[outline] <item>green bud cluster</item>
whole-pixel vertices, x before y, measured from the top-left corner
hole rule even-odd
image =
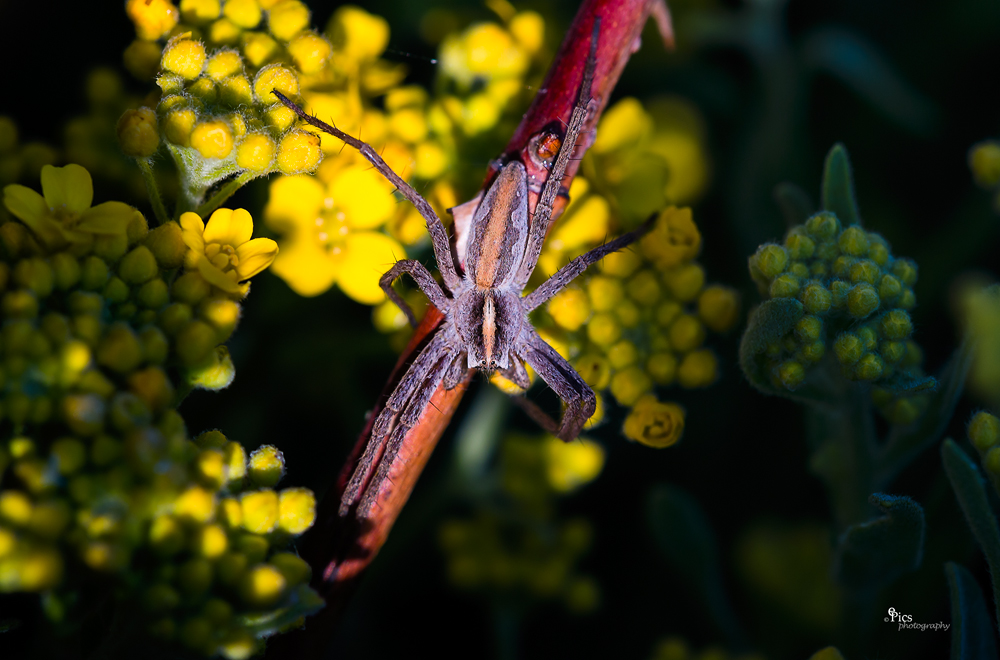
[[[497,483],[509,510],[480,509],[472,519],[447,519],[438,530],[439,544],[446,556],[449,582],[460,589],[482,593],[498,599],[532,601],[559,599],[571,612],[582,613],[592,611],[598,604],[599,594],[596,582],[590,577],[578,574],[575,567],[592,544],[593,531],[585,519],[558,520],[555,515],[558,492],[550,483],[551,462],[547,458],[547,441],[562,442],[552,437],[507,436],[501,443]]]
[[[656,386],[676,384],[688,389],[708,387],[719,375],[716,355],[704,345],[709,331],[726,332],[739,321],[739,297],[733,289],[718,285],[706,285],[705,269],[694,260],[696,249],[679,255],[667,251],[676,249],[677,235],[687,233],[689,243],[700,243],[700,234],[690,218],[690,209],[665,211],[654,229],[632,250],[611,254],[575,283],[552,298],[545,308],[548,318],[538,319],[544,335],[557,349],[561,347],[577,371],[597,393],[607,389],[619,404],[631,407]]]
[[[969,422],[967,428],[968,439],[978,452],[983,468],[990,479],[996,491],[1000,494],[1000,418],[989,412],[984,410],[976,413]]]
[[[921,360],[919,348],[910,338],[914,327],[909,313],[916,303],[913,287],[917,278],[917,265],[909,259],[893,257],[888,244],[881,236],[854,225],[844,228],[832,212],[820,212],[789,231],[782,244],[763,244],[749,260],[750,273],[763,294],[770,298],[794,298],[801,303],[804,314],[792,330],[767,348],[773,384],[792,391],[802,384],[810,367],[831,353],[847,379],[878,384],[901,372],[915,377]],[[920,408],[916,399],[900,400],[885,392],[875,397],[892,420],[912,420]]]
[[[264,446],[248,458],[242,446],[214,430],[191,439],[176,406],[179,396],[194,387],[214,389],[220,381],[215,372],[233,369],[224,346],[239,320],[240,304],[207,285],[196,273],[178,274],[186,249],[176,222],[150,230],[136,219],[123,233],[48,249],[21,222],[0,223],[0,426],[4,440],[0,444],[0,592],[48,592],[46,614],[66,624],[99,605],[80,585],[98,580],[115,586],[116,606],[136,611],[151,635],[176,641],[200,654],[247,657],[265,636],[293,625],[322,604],[309,585],[309,566],[282,548],[312,525],[315,514],[314,494],[303,488],[274,489],[284,472],[284,458],[274,447]]]

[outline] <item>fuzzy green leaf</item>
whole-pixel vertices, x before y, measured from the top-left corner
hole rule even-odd
[[[844,226],[856,224],[861,225],[861,218],[857,205],[855,196],[852,171],[847,151],[842,143],[837,143],[831,149],[826,158],[822,183],[822,208],[835,214]]]
[[[803,224],[809,217],[815,213],[815,206],[807,193],[795,184],[788,182],[784,182],[777,185],[774,190],[774,197],[781,210],[788,228]]]
[[[722,573],[716,541],[707,517],[695,498],[680,488],[662,484],[653,488],[648,500],[647,514],[650,527],[659,547],[676,573],[685,578],[692,588],[703,600],[710,615],[731,646],[742,646],[745,638],[722,584]]]
[[[971,574],[958,563],[946,562],[945,567],[951,598],[951,660],[993,660],[998,657],[995,637],[990,620],[986,603],[979,586]]]
[[[287,605],[277,609],[256,614],[249,614],[239,618],[240,623],[250,631],[258,638],[264,638],[287,630],[303,617],[309,616],[319,611],[325,604],[322,598],[309,586],[304,584],[297,587],[289,596]]]
[[[967,521],[987,560],[990,570],[994,595],[994,602],[997,606],[996,615],[1000,624],[1000,532],[995,515],[989,504],[984,480],[976,465],[954,441],[946,438],[941,450],[944,467]]]
[[[925,530],[925,521],[922,507],[910,498],[877,493],[869,496],[869,503],[878,507],[885,514],[876,519],[850,526],[839,539],[834,569],[834,574],[840,583],[850,588],[862,590],[873,590],[890,583],[900,575],[918,568],[922,559]]]

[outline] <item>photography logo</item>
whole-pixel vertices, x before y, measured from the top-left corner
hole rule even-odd
[[[932,623],[914,623],[912,615],[904,614],[898,611],[891,606],[888,610],[888,616],[883,619],[886,622],[898,623],[898,630],[910,629],[917,630],[939,630],[946,631],[950,628],[950,624],[942,622]]]

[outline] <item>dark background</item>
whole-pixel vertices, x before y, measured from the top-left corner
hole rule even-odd
[[[738,286],[748,307],[759,299],[746,272],[746,257],[760,241],[780,239],[784,228],[770,191],[781,180],[793,181],[817,198],[823,156],[835,141],[845,142],[853,162],[859,205],[867,227],[886,236],[895,255],[913,257],[921,267],[914,321],[930,373],[938,371],[956,345],[957,327],[950,296],[957,278],[969,272],[997,273],[1000,218],[990,207],[990,195],[974,186],[965,160],[971,144],[1000,134],[996,86],[1000,47],[1000,4],[983,0],[792,1],[759,48],[702,47],[688,39],[684,22],[704,3],[677,4],[679,52],[668,55],[650,30],[612,97],[680,94],[695,103],[706,117],[714,175],[710,189],[694,213],[705,239],[701,258],[711,280]],[[539,604],[526,615],[517,645],[520,657],[647,657],[658,638],[680,633],[698,649],[719,639],[690,593],[658,553],[645,519],[645,500],[652,483],[674,483],[695,494],[714,525],[725,563],[731,566],[733,544],[749,520],[827,521],[825,490],[809,473],[799,409],[790,402],[762,396],[748,386],[735,364],[738,332],[711,340],[723,366],[720,382],[708,390],[664,392],[689,410],[684,441],[670,450],[654,451],[618,438],[614,423],[595,434],[608,450],[606,469],[597,481],[561,503],[560,514],[587,516],[597,533],[580,570],[599,579],[602,607],[593,616],[571,616],[558,604]],[[239,376],[229,390],[194,393],[181,408],[192,433],[217,427],[249,448],[272,442],[283,449],[289,470],[284,483],[310,486],[320,495],[334,479],[396,359],[386,338],[370,329],[370,311],[334,290],[311,300],[296,296],[269,272],[255,280],[240,329],[229,343]],[[498,648],[488,600],[449,587],[435,533],[442,518],[466,513],[460,503],[442,503],[436,485],[448,467],[453,434],[478,392],[476,384],[446,433],[383,553],[376,561],[336,635],[334,657],[492,657]],[[134,32],[119,3],[0,2],[0,61],[5,63],[0,112],[15,117],[23,140],[39,139],[58,144],[62,124],[83,109],[83,78],[94,65],[118,66]],[[909,495],[928,508],[928,545],[922,570],[903,577],[881,599],[923,622],[950,621],[942,562],[958,560],[989,584],[982,563],[943,477],[937,452],[930,450],[894,483],[892,493]],[[835,26],[875,47],[922,104],[914,115],[881,110],[832,75],[806,73],[808,36]],[[490,11],[460,3],[379,1],[364,3],[365,9],[388,18],[392,31],[389,59],[407,63],[411,82],[432,83],[434,47],[422,41],[415,27],[429,6],[452,8],[468,19],[493,20]],[[945,657],[950,632],[899,632],[886,625],[858,658]],[[772,657],[802,658],[833,641],[790,630],[765,630],[755,641]],[[532,6],[546,17],[548,42],[554,48],[576,9],[573,2],[539,2]],[[795,75],[782,79],[798,99],[788,106],[771,105],[773,63],[793,62]],[[745,625],[755,631],[753,604],[731,572],[726,584]],[[764,11],[728,1],[706,11],[729,12],[737,20],[760,21]],[[260,210],[265,188],[251,185],[230,204]],[[964,438],[963,425],[980,401],[964,399],[948,432]],[[311,1],[314,26],[324,26],[336,4]],[[530,428],[512,412],[511,424]],[[784,107],[788,114],[768,115],[774,107]],[[130,79],[132,92],[148,90]]]

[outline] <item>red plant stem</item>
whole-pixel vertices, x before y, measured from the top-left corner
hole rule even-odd
[[[359,580],[384,543],[411,492],[430,455],[457,408],[469,380],[449,392],[440,387],[416,426],[407,434],[386,485],[380,492],[372,515],[360,522],[352,515],[341,517],[338,513],[342,493],[368,441],[372,425],[388,395],[393,391],[408,365],[444,318],[438,310],[431,307],[401,356],[350,456],[343,465],[336,485],[323,497],[313,530],[306,536],[300,552],[313,568],[312,586],[324,597],[328,606],[307,621],[306,627],[275,639],[268,645],[268,657],[307,658],[321,654]],[[630,55],[638,48],[640,33],[649,16],[654,18],[667,45],[673,44],[669,18],[664,0],[585,0],[574,20],[543,85],[506,148],[505,157],[523,160],[533,181],[544,182],[549,172],[531,156],[534,138],[554,131],[561,140],[560,127],[566,124],[576,101],[590,47],[590,37],[595,17],[602,17],[590,116],[579,140],[579,156],[592,144],[595,126]],[[573,161],[567,171],[563,185],[568,189],[579,163]],[[561,212],[568,200],[564,197],[557,203],[554,218]],[[529,201],[532,210],[538,195],[534,195]]]

